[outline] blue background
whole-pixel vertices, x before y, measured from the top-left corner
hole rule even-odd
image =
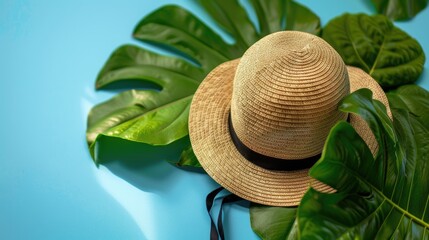
[[[95,77],[112,51],[121,44],[138,43],[131,39],[131,33],[135,25],[146,14],[163,5],[174,2],[192,11],[215,29],[219,30],[193,1],[141,0],[110,1],[106,0],[80,1],[26,0],[0,0],[0,169],[0,239],[208,239],[209,223],[204,204],[205,195],[217,186],[209,177],[201,173],[181,170],[163,161],[148,162],[144,168],[131,170],[119,165],[96,168],[89,155],[85,141],[86,117],[91,106],[111,97],[112,93],[94,91]],[[358,12],[375,13],[368,1],[326,0],[322,1],[300,0],[321,17],[323,25],[333,17],[345,12]],[[258,239],[251,230],[248,210],[245,206],[235,205],[226,208],[226,234],[229,239]],[[411,21],[396,24],[422,43],[425,53],[429,54],[429,34],[427,30],[429,19],[429,10],[427,9]],[[429,89],[428,63],[425,63],[425,73],[417,83]]]

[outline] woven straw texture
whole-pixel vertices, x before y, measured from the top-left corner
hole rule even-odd
[[[202,166],[213,179],[233,193],[250,201],[273,206],[291,206],[298,205],[303,195],[310,185],[321,191],[332,192],[332,188],[308,177],[308,169],[296,171],[273,171],[262,168],[248,161],[238,152],[230,137],[228,126],[228,116],[231,110],[232,123],[241,141],[253,150],[265,155],[297,161],[320,153],[329,130],[338,120],[347,119],[346,115],[337,110],[338,102],[353,89],[368,87],[386,104],[384,93],[373,79],[353,69],[349,79],[348,70],[336,52],[324,40],[309,34],[291,31],[275,33],[264,38],[251,47],[240,60],[235,60],[222,64],[212,71],[201,84],[194,96],[190,109],[189,132],[193,149]],[[374,141],[373,135],[365,135],[367,130],[358,132],[368,142]],[[367,124],[356,118],[354,122],[364,128]]]
[[[311,157],[320,153],[331,126],[340,120],[345,120],[348,115],[338,110],[338,102],[350,92],[349,81],[345,64],[337,52],[322,39],[306,33],[298,32],[278,32],[265,37],[248,49],[241,59],[235,75],[231,107],[232,123],[239,139],[249,148],[259,153],[272,157],[291,160]]]

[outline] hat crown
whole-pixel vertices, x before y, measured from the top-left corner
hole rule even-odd
[[[338,121],[347,118],[347,114],[338,110],[338,105],[341,99],[350,93],[350,89],[346,66],[336,51],[321,38],[307,33],[291,31],[274,33],[265,37],[250,47],[241,59],[235,75],[231,105],[231,120],[235,131],[241,142],[254,151],[267,156],[284,159],[304,159],[318,154],[322,151],[323,145],[331,127]]]

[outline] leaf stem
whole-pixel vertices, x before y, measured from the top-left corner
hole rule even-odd
[[[382,45],[381,45],[376,57],[376,58],[371,68],[368,73],[369,74],[371,75],[374,71],[379,59],[380,54],[382,51],[382,50],[384,47],[386,40],[386,35],[389,33],[385,33],[383,39]]]

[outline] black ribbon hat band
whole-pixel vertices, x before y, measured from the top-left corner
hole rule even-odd
[[[253,163],[261,167],[269,170],[288,171],[307,169],[314,165],[320,157],[320,154],[315,156],[304,159],[294,160],[289,160],[272,157],[264,155],[254,151],[245,145],[238,137],[233,127],[230,113],[228,117],[228,126],[231,138],[236,148],[244,158]]]

